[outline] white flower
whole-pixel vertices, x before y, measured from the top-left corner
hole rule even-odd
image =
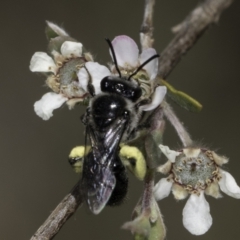
[[[128,77],[137,70],[140,65],[153,56],[157,54],[156,50],[152,48],[144,49],[142,53],[139,56],[139,50],[134,40],[127,36],[122,35],[114,38],[112,42],[113,48],[115,53],[118,66],[122,76]],[[142,106],[139,108],[143,111],[149,111],[154,109],[160,105],[162,101],[165,96],[167,90],[165,86],[158,86],[155,90],[154,81],[157,76],[158,70],[158,58],[154,58],[141,69],[137,74],[132,77],[140,86],[142,89],[142,94],[143,98],[147,99],[152,96],[151,103]],[[118,74],[114,65],[112,65],[111,69],[113,73]],[[110,51],[111,56],[113,61],[112,51]]]
[[[92,61],[92,56],[88,53],[82,53],[82,44],[79,42],[68,41],[64,41],[60,47],[60,52],[53,50],[51,53],[53,58],[44,52],[36,52],[32,57],[30,63],[30,70],[33,72],[39,72],[46,73],[48,76],[46,82],[47,86],[51,88],[55,92],[45,94],[41,99],[34,104],[34,109],[37,115],[43,119],[48,120],[52,115],[53,110],[60,107],[66,101],[71,109],[76,103],[81,101],[88,96],[88,91],[81,86],[81,79],[78,79],[77,74],[78,70],[88,61]],[[48,23],[49,26],[59,33],[65,36],[68,36],[66,32],[56,25],[49,22]]]
[[[162,178],[154,187],[154,192],[156,200],[160,200],[168,196],[172,190],[174,197],[178,200],[185,199],[190,193],[190,196],[183,210],[183,225],[189,232],[195,235],[201,235],[207,232],[212,224],[212,218],[210,214],[210,210],[209,205],[204,196],[204,193],[220,199],[221,195],[218,187],[226,194],[235,198],[240,199],[240,189],[232,175],[218,167],[228,162],[226,157],[217,155],[215,152],[208,150],[197,148],[186,148],[176,152],[170,149],[166,146],[160,145],[159,147],[164,155],[168,158],[168,162],[158,168],[158,171],[170,175],[166,178]]]

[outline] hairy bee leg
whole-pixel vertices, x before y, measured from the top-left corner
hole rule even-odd
[[[84,156],[89,152],[90,146],[75,146],[71,151],[69,155],[68,160],[69,163],[76,173],[82,173],[83,168]]]
[[[126,145],[125,145],[121,147],[119,154],[121,159],[123,163],[134,175],[136,177],[140,180],[143,180],[146,174],[147,167],[145,159],[142,153],[137,147]]]

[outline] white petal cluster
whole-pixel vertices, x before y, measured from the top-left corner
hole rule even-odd
[[[169,169],[169,174],[170,174],[168,178],[163,178],[156,184],[154,188],[154,192],[156,200],[160,200],[166,197],[172,192],[174,196],[177,200],[184,199],[190,194],[190,196],[183,210],[183,225],[188,231],[194,235],[202,235],[208,231],[212,224],[212,218],[210,213],[210,209],[209,205],[204,196],[204,193],[211,195],[217,198],[221,196],[219,192],[219,187],[226,194],[232,197],[239,199],[240,197],[240,188],[231,174],[219,168],[219,177],[217,183],[212,182],[207,189],[203,189],[195,193],[187,191],[175,182],[172,171],[171,170],[174,165],[177,156],[179,156],[180,152],[174,151],[169,149],[169,147],[160,144],[160,148],[163,154],[167,157],[169,161],[165,165],[165,167],[161,167],[158,169]],[[214,156],[216,157],[218,164],[215,162],[216,165],[219,166],[223,163],[227,162],[227,158],[218,156],[215,152],[209,152],[211,160],[215,161]],[[188,153],[191,156],[196,156],[197,153],[199,153],[199,149],[186,148],[182,152]],[[172,165],[169,168],[169,162]]]
[[[43,119],[47,120],[53,115],[52,111],[58,108],[65,102],[70,101],[68,105],[81,101],[87,95],[87,91],[86,91],[74,82],[69,86],[64,86],[65,91],[61,89],[61,86],[59,74],[59,69],[67,62],[71,59],[78,58],[82,57],[82,50],[83,46],[81,42],[68,41],[64,41],[60,48],[60,52],[53,50],[51,53],[53,58],[44,52],[35,52],[31,59],[29,69],[34,72],[48,73],[49,77],[47,79],[46,84],[55,92],[48,93],[44,95],[41,99],[34,104],[34,109],[37,115]],[[58,35],[63,37],[67,37],[68,35],[64,30],[55,24],[47,21],[48,27],[58,34]]]

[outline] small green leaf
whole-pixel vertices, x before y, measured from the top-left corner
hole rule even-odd
[[[163,85],[166,86],[168,91],[167,92],[168,96],[176,103],[187,110],[193,112],[200,112],[202,108],[202,105],[196,100],[187,94],[181,91],[176,90],[176,89],[167,82],[164,80],[162,79],[158,81]]]
[[[164,224],[163,219],[161,215],[160,210],[157,203],[154,198],[152,203],[151,212],[151,229],[150,233],[148,237],[148,240],[164,240],[166,235],[166,229]]]
[[[144,213],[138,216],[138,217],[131,221],[124,223],[124,225],[122,227],[123,229],[130,230],[132,234],[133,234],[135,239],[148,239],[149,233],[150,235],[151,228],[151,224],[149,220],[149,216]]]
[[[48,40],[52,39],[59,36],[59,35],[48,26],[45,28],[45,33]]]
[[[166,235],[166,230],[160,210],[158,205],[155,199],[152,197],[151,203],[150,205],[150,209],[147,209],[143,210],[142,207],[142,203],[143,199],[141,197],[137,204],[133,212],[132,216],[133,220],[129,222],[123,223],[125,224],[121,227],[124,229],[132,231],[131,232],[134,236],[134,240],[164,240]]]
[[[134,235],[134,240],[147,240],[147,238],[145,236],[137,234]]]

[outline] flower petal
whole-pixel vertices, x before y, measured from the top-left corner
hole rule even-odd
[[[152,101],[150,104],[148,104],[140,106],[141,110],[145,111],[149,111],[154,109],[160,105],[164,98],[167,91],[167,88],[164,86],[158,86],[155,90]]]
[[[167,178],[162,178],[154,187],[154,194],[155,198],[157,201],[162,199],[166,197],[170,194],[172,186],[172,182],[167,180]]]
[[[51,72],[55,73],[56,69],[56,66],[52,58],[49,56],[44,52],[35,52],[31,59],[29,69],[33,72]]]
[[[159,147],[164,155],[169,159],[167,160],[169,160],[173,163],[174,163],[177,156],[181,154],[180,152],[177,152],[173,150],[170,150],[169,147],[161,144],[160,143]]]
[[[111,73],[108,68],[103,65],[98,64],[100,63],[94,62],[87,62],[85,65],[86,69],[87,67],[88,73],[84,67],[81,68],[77,75],[78,75],[79,83],[82,88],[86,91],[88,92],[88,83],[90,78],[92,79],[92,83],[94,87],[95,91],[95,94],[97,94],[101,93],[101,88],[100,84],[102,79],[107,76],[111,75]]]
[[[158,58],[155,58],[142,68],[145,69],[150,79],[150,80],[154,80],[156,78],[158,71]],[[154,55],[158,54],[157,53],[156,50],[152,48],[147,48],[149,49],[144,49],[140,56],[140,64],[144,63],[147,60]]]
[[[60,94],[58,94],[51,92],[48,93],[44,94],[42,98],[38,101],[34,103],[34,109],[37,115],[43,119],[43,120],[47,120],[51,117],[53,116],[52,111],[60,107],[65,101],[69,100]]]
[[[222,177],[219,182],[220,189],[225,193],[230,196],[235,198],[240,199],[240,188],[237,184],[235,180],[231,174],[221,169],[220,168],[220,172]]]
[[[191,158],[197,158],[201,151],[201,149],[199,148],[194,148],[188,147],[190,148],[185,148],[183,149],[183,153],[184,153],[186,157]]]
[[[214,182],[212,182],[205,190],[205,194],[209,195],[213,197],[218,198],[222,197],[221,193],[220,192],[218,183]]]
[[[196,235],[201,235],[207,232],[208,231],[212,224],[212,218],[210,214],[210,208],[208,203],[205,199],[204,194],[202,191],[199,196],[192,194],[188,200],[183,210],[183,224],[184,226],[191,234]]]
[[[112,43],[116,57],[118,65],[119,66],[125,68],[128,66],[133,67],[131,68],[137,67],[138,63],[138,60],[139,50],[134,40],[127,36],[123,35],[115,37]],[[112,58],[112,54],[110,50],[110,54]]]
[[[229,159],[227,157],[216,154],[213,150],[212,152],[211,150],[212,156],[214,160],[217,165],[222,166],[224,164],[228,163]]]
[[[188,196],[188,192],[181,186],[175,183],[174,183],[172,187],[172,192],[176,200],[180,200],[184,199]]]
[[[83,47],[82,43],[78,42],[66,41],[62,44],[61,48],[61,52],[63,56],[68,57],[73,57],[73,56],[77,57],[81,57],[82,53],[82,45]]]
[[[156,170],[157,172],[161,172],[161,173],[165,174],[169,173],[172,167],[172,162],[168,160],[165,164],[158,166]]]

